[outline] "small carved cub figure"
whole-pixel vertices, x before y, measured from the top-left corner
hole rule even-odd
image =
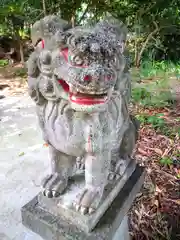
[[[138,126],[136,122],[129,114],[128,109],[128,104],[130,96],[130,82],[127,59],[124,55],[124,44],[126,40],[127,31],[122,23],[110,17],[98,22],[94,27],[76,27],[71,29],[65,21],[55,16],[49,16],[35,23],[32,29],[32,40],[35,46],[35,50],[30,57],[28,63],[28,75],[29,93],[36,104],[39,121],[45,141],[49,144],[50,155],[52,170],[51,174],[45,178],[43,182],[44,194],[48,197],[56,197],[63,192],[66,188],[77,158],[81,158],[84,160],[85,172],[85,186],[81,193],[74,201],[74,205],[75,209],[83,214],[95,212],[102,199],[104,189],[107,183],[109,178],[112,180],[123,174],[129,164],[131,155],[137,138]]]

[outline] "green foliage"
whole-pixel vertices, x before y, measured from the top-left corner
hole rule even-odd
[[[153,59],[159,49],[161,49],[164,53],[168,54],[168,46],[165,46],[163,41],[166,35],[170,33],[177,33],[180,25],[180,12],[179,8],[180,0],[165,0],[167,1],[160,0],[156,1],[152,0],[147,1],[143,0],[139,1],[135,0],[124,0],[120,1],[114,0],[110,1],[80,0],[75,1],[71,0],[68,1],[64,0],[59,1],[55,0],[40,0],[36,1],[32,0],[1,0],[0,17],[0,34],[6,34],[15,36],[15,32],[19,32],[20,37],[24,38],[27,37],[25,33],[23,33],[25,26],[30,29],[30,25],[45,15],[52,14],[56,14],[69,21],[69,23],[73,17],[75,24],[87,22],[96,21],[100,19],[109,11],[113,16],[118,18],[126,24],[130,32],[128,43],[128,46],[131,51],[133,64],[139,66],[143,58]],[[173,52],[176,52],[176,42],[175,40]],[[161,66],[162,70],[166,68],[165,66]]]
[[[160,159],[160,163],[164,166],[171,166],[173,164],[173,160],[171,158],[167,157],[164,157]]]
[[[168,125],[162,117],[163,117],[163,114],[156,114],[151,116],[143,114],[139,114],[135,116],[140,121],[141,125],[149,124],[150,125],[157,131],[166,136],[172,138],[174,138],[177,134],[178,133],[180,137],[180,128],[174,128],[176,127],[170,128]]]
[[[26,77],[27,75],[27,70],[24,68],[19,68],[21,69],[17,69],[14,74],[16,78],[17,77]]]
[[[163,118],[160,117],[164,115],[162,114],[157,114],[153,116],[149,116],[147,119],[147,123],[151,124],[152,125],[154,129],[161,129],[165,126],[165,122]]]
[[[8,60],[1,59],[0,62],[0,67],[8,65]]]
[[[171,138],[175,138],[173,137],[177,136],[177,133],[180,137],[180,132],[178,132],[178,129],[174,127],[173,128],[169,127],[166,125],[165,126],[165,127],[161,129],[162,135],[163,133],[166,137],[167,136]]]
[[[139,114],[135,116],[137,117],[136,118],[139,120],[142,125],[145,125],[147,122],[147,115]]]
[[[27,34],[27,28],[39,18],[42,12],[42,10],[38,9],[32,4],[30,0],[22,0],[24,1],[18,0],[1,0],[0,17],[0,35],[6,35],[11,36],[14,38],[16,38],[17,33],[21,36],[25,34],[25,31]],[[33,0],[34,4],[36,3]]]
[[[140,77],[143,78],[158,76],[165,78],[167,78],[168,74],[173,74],[177,75],[180,74],[180,62],[175,64],[173,62],[165,61],[152,61],[146,60],[142,62],[140,69]]]
[[[142,104],[143,105],[147,105],[145,104],[148,98],[149,99],[151,98],[151,94],[146,88],[140,87],[136,87],[138,88],[133,88],[132,91],[132,98],[133,102],[137,103],[137,102]]]
[[[180,127],[178,127],[177,130],[178,135],[180,138]]]
[[[137,103],[143,106],[148,107],[163,107],[172,105],[173,101],[171,92],[169,91],[152,91],[149,86],[150,91],[149,89],[148,91],[145,87],[136,87],[132,89],[132,101],[133,103]]]
[[[119,17],[127,23],[133,34],[130,35],[129,42],[129,47],[131,51],[132,55],[134,59],[134,65],[139,67],[144,57],[148,57],[148,60],[153,59],[157,52],[161,50],[164,55],[168,55],[169,46],[164,46],[163,40],[167,34],[171,34],[175,33],[179,30],[180,18],[178,4],[179,6],[179,1],[170,1],[172,0],[164,1],[161,0],[157,1],[151,0],[149,1],[123,1],[127,4],[118,3],[122,1],[116,1],[116,5],[115,9],[119,10],[117,14]],[[174,49],[172,49],[172,52],[176,53],[176,45],[174,45]]]
[[[143,106],[148,107],[156,107],[160,108],[161,107],[172,106],[174,103],[175,99],[173,95],[171,82],[170,81],[170,77],[175,77],[179,75],[180,69],[180,63],[177,63],[176,65],[171,62],[167,62],[163,61],[159,62],[151,61],[153,62],[147,61],[146,61],[142,63],[142,64],[139,71],[135,69],[132,70],[133,85],[132,92],[132,99],[133,103],[137,103]],[[138,83],[142,81],[142,83]],[[138,74],[138,79],[137,77]]]
[[[140,124],[151,124],[154,129],[157,130],[161,130],[161,131],[167,126],[165,126],[166,124],[163,118],[162,119],[163,114],[157,114],[152,116],[146,115],[136,115],[137,119],[142,123]]]

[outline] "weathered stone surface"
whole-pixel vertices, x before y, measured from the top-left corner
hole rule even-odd
[[[41,207],[42,207],[49,212],[56,216],[60,216],[66,219],[67,222],[74,224],[79,228],[86,232],[90,231],[95,227],[99,220],[111,204],[122,188],[134,171],[136,167],[135,161],[132,161],[122,177],[116,181],[109,181],[109,183],[106,187],[99,208],[93,213],[89,215],[84,215],[74,210],[73,206],[73,202],[76,195],[81,191],[84,186],[84,176],[77,176],[75,175],[71,185],[70,184],[65,193],[59,197],[51,199],[52,198],[48,198],[41,193],[40,193],[38,197],[38,201]]]
[[[129,217],[125,216],[116,232],[113,238],[113,240],[130,240],[129,226],[128,222],[128,218]]]
[[[56,216],[44,210],[38,201],[38,197],[36,197],[22,208],[22,220],[23,224],[47,240],[86,240],[96,240],[94,239],[103,240],[111,240],[116,236],[116,232],[131,206],[144,181],[145,170],[141,167],[136,167],[136,169],[132,175],[121,190],[116,198],[113,202],[110,207],[102,217],[93,231],[89,233],[83,231],[74,224],[70,223],[61,216]]]

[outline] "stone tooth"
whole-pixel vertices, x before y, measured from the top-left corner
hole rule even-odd
[[[75,87],[73,90],[73,93],[77,94],[77,89]]]
[[[71,84],[69,84],[70,92],[73,93],[77,93],[77,91],[75,87]]]
[[[72,93],[77,94],[77,90],[74,86],[71,90]]]
[[[69,85],[70,92],[72,92],[73,88],[73,86],[74,85],[70,84]]]
[[[76,91],[80,93],[83,91],[79,91],[81,90],[77,88]]]
[[[86,214],[88,210],[87,209],[87,208],[82,206],[80,209],[81,214],[84,215]]]
[[[76,97],[74,96],[72,96],[71,99],[75,101],[76,101]]]
[[[107,95],[109,100],[111,97],[113,92],[113,88],[109,89],[111,90],[108,90]]]

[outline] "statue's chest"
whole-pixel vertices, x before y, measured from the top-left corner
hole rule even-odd
[[[51,102],[48,103],[44,111],[44,121],[45,125],[44,127],[47,134],[48,138],[52,145],[53,145],[58,149],[65,152],[69,153],[74,152],[81,152],[84,147],[85,143],[87,123],[72,110],[67,108],[69,107],[62,100],[62,102],[54,104]]]

